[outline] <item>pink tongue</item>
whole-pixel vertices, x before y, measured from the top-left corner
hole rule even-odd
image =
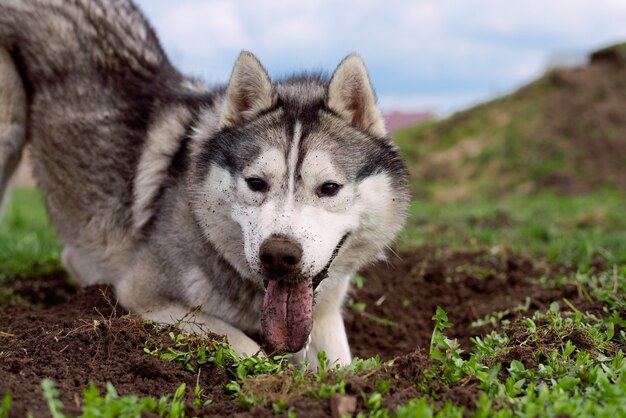
[[[265,340],[270,349],[279,352],[297,352],[303,348],[312,329],[313,321],[312,317],[313,303],[313,288],[311,280],[303,280],[293,283],[280,282],[276,280],[270,280],[265,294],[263,306],[262,324]]]

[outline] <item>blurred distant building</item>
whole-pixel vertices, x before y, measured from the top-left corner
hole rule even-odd
[[[411,112],[393,111],[384,113],[383,115],[386,127],[389,133],[392,134],[400,129],[423,122],[434,117],[436,114],[429,112]]]
[[[18,186],[34,186],[35,182],[32,173],[32,169],[30,161],[30,153],[28,148],[26,148],[20,165],[19,165],[17,170],[11,180],[11,184]]]
[[[552,53],[548,58],[546,64],[546,70],[561,69],[581,67],[589,63],[589,56],[587,53],[579,52],[560,52],[558,53]]]

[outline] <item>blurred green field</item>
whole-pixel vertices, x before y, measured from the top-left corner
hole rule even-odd
[[[604,190],[582,195],[564,196],[549,192],[529,196],[513,195],[497,199],[479,198],[448,203],[417,197],[411,204],[406,226],[399,236],[398,249],[406,251],[426,245],[467,250],[489,249],[495,251],[510,251],[550,263],[569,264],[584,273],[602,266],[607,269],[619,268],[626,271],[626,195],[617,191]],[[60,258],[61,246],[49,223],[41,194],[37,189],[21,188],[14,191],[0,223],[0,281],[44,275],[61,269]]]
[[[17,188],[9,197],[0,224],[0,283],[9,279],[19,279],[48,274],[61,269],[60,258],[61,245],[50,225],[41,193],[37,189],[27,188]]]
[[[626,269],[626,194],[614,191],[599,191],[587,195],[563,196],[548,192],[530,196],[513,195],[498,199],[479,198],[451,203],[443,203],[425,199],[416,199],[412,202],[406,227],[400,236],[399,245],[401,249],[406,250],[424,245],[453,247],[462,250],[492,249],[496,251],[510,251],[546,262],[568,264],[586,273],[600,264],[609,270],[616,266]]]

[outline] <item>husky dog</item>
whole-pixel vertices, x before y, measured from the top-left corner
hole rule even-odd
[[[340,63],[330,78],[308,74],[272,81],[254,54],[241,52],[226,87],[209,88],[177,71],[164,53],[152,28],[130,0],[0,0],[0,193],[17,165],[25,143],[31,147],[35,177],[44,194],[49,214],[64,246],[62,260],[69,273],[83,285],[112,284],[122,306],[157,322],[176,323],[193,315],[186,327],[191,331],[209,330],[226,336],[238,353],[291,352],[296,361],[309,360],[314,366],[320,350],[342,365],[352,360],[341,313],[352,273],[381,256],[403,224],[408,201],[406,168],[385,129],[365,67],[358,55],[350,55]]]

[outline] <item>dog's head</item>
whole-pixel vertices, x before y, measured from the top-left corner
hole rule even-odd
[[[350,55],[340,63],[330,80],[317,76],[296,77],[273,83],[260,63],[251,53],[243,52],[237,60],[225,95],[217,132],[207,139],[195,160],[195,180],[192,187],[194,213],[207,239],[242,276],[266,287],[263,316],[263,327],[267,345],[279,351],[299,351],[311,332],[314,290],[323,279],[342,277],[377,258],[393,239],[403,224],[408,200],[406,188],[407,172],[394,144],[387,135],[364,64],[358,56]]]

